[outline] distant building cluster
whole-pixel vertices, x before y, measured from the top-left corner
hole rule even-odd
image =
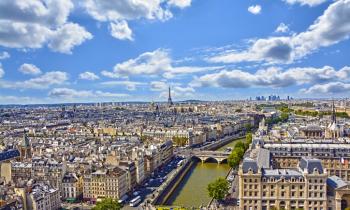
[[[243,112],[235,112],[243,105],[220,103],[173,103],[170,88],[168,103],[106,103],[94,104],[21,107],[10,107],[2,108],[0,114],[0,162],[1,166],[0,175],[0,207],[14,209],[48,209],[73,208],[76,203],[91,205],[106,198],[111,198],[122,202],[140,197],[144,200],[154,198],[157,187],[167,180],[164,170],[176,160],[187,158],[186,154],[194,147],[198,147],[231,135],[238,135],[255,126],[262,116],[252,108]],[[148,192],[139,192],[139,187],[147,188]]]

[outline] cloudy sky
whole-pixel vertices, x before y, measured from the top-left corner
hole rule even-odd
[[[162,101],[167,99],[167,87],[171,85],[174,100],[190,99],[219,100],[244,99],[261,95],[277,94],[283,97],[350,97],[350,0],[165,0],[0,0],[0,103],[47,103],[70,102],[123,101]]]

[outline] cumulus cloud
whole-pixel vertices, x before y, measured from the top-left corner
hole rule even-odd
[[[133,35],[132,31],[129,27],[127,22],[124,20],[121,21],[111,22],[110,25],[111,34],[114,38],[122,40],[128,40],[133,41]]]
[[[255,15],[260,14],[262,9],[260,5],[253,5],[249,7],[248,6],[248,11],[253,14]]]
[[[36,66],[32,64],[25,63],[21,65],[18,70],[24,74],[35,75],[41,74],[41,70]]]
[[[86,99],[93,98],[101,98],[120,97],[126,97],[129,95],[125,94],[115,93],[99,91],[85,90],[78,90],[67,88],[55,88],[48,93],[49,97],[62,98],[68,99],[83,98],[88,98]]]
[[[307,5],[311,7],[319,5],[329,0],[283,0],[289,4],[294,4]]]
[[[171,95],[179,99],[183,99],[194,96],[195,90],[193,87],[187,86],[185,87],[180,84],[176,83],[173,83],[169,84],[164,81],[152,81],[150,84],[150,89],[151,91],[160,92],[159,98],[167,99],[168,97],[169,86],[171,86]]]
[[[133,59],[130,59],[121,63],[116,64],[114,67],[113,72],[101,71],[102,75],[112,78],[117,78],[124,77],[132,75],[151,75],[155,76],[157,75],[161,75],[166,78],[171,78],[177,75],[194,73],[215,70],[222,68],[223,67],[206,67],[184,66],[173,66],[173,62],[169,54],[169,51],[164,49],[158,49],[151,52],[146,52]]]
[[[140,19],[153,20],[165,21],[173,17],[173,15],[170,9],[172,6],[177,7],[181,9],[187,7],[191,5],[191,0],[171,0],[167,1],[161,0],[95,0],[87,0],[82,2],[82,5],[85,9],[88,14],[96,20],[103,22],[109,22],[112,36],[118,39],[125,40],[131,40],[132,36],[132,30],[128,26],[127,21]]]
[[[49,48],[53,50],[54,51],[63,53],[70,54],[72,53],[72,49],[76,46],[81,45],[84,41],[92,39],[93,37],[90,33],[85,30],[85,28],[77,24],[73,23],[68,23],[60,27],[53,33],[49,42]]]
[[[126,87],[127,90],[132,91],[136,90],[137,87],[146,84],[142,82],[128,81],[105,81],[107,82],[103,82],[100,84],[107,87],[122,86]]]
[[[246,61],[250,61],[258,62],[262,61],[276,63],[288,63],[292,62],[318,50],[319,48],[333,45],[341,41],[348,39],[350,35],[350,22],[348,21],[350,18],[350,0],[338,0],[331,4],[317,20],[305,31],[295,35],[280,37],[272,37],[264,39],[260,39],[253,41],[252,45],[245,50],[241,51],[231,51],[222,53],[208,58],[208,61],[213,62],[234,63]]]
[[[4,51],[5,52],[1,52],[0,55],[0,60],[4,60],[10,58],[10,54],[8,52]]]
[[[288,25],[287,25],[284,23],[280,23],[278,27],[276,28],[275,32],[278,33],[285,33],[289,32],[289,28]]]
[[[160,81],[152,81],[150,84],[150,89],[153,91],[163,91],[167,90],[169,86],[168,85],[166,82]]]
[[[266,61],[271,62],[288,62],[292,60],[293,48],[290,42],[290,39],[286,37],[275,37],[268,39],[260,39],[254,42],[252,46],[246,51],[238,52],[240,51],[235,51],[225,52],[222,54],[208,58],[207,60],[210,62],[219,63],[230,63],[247,62],[245,61],[252,62]]]
[[[84,41],[91,38],[91,34],[82,27],[77,24],[67,22],[68,17],[74,6],[71,0],[62,0],[58,1],[48,0],[35,1],[29,0],[2,0],[0,3],[0,45],[3,46],[13,48],[40,48],[47,44],[48,44],[51,49],[58,52],[69,53],[73,47],[79,45]]]
[[[79,75],[79,79],[86,80],[91,80],[89,81],[98,80],[99,78],[99,76],[92,72],[87,71],[85,72],[84,72],[80,74]]]
[[[193,80],[190,86],[197,87],[210,87],[237,88],[260,87],[271,87],[275,88],[284,87],[295,85],[312,84],[318,84],[341,80],[348,80],[350,75],[350,67],[345,67],[337,71],[332,67],[326,66],[322,68],[291,68],[285,71],[283,71],[279,68],[272,67],[267,69],[260,70],[254,73],[247,72],[240,70],[234,70],[230,71],[224,70],[217,73],[204,75]]]
[[[193,0],[170,0],[169,2],[168,0],[168,5],[169,5],[181,8],[185,8],[191,6],[191,1]]]
[[[308,88],[302,89],[301,91],[302,93],[311,94],[321,95],[322,94],[335,94],[349,92],[350,94],[350,85],[349,83],[337,82],[330,82],[332,83],[322,84],[317,84]]]
[[[0,81],[0,86],[1,88],[20,89],[46,89],[52,86],[57,85],[61,85],[65,83],[68,79],[68,76],[66,72],[58,71],[51,71],[53,72],[48,72],[42,75],[28,80],[20,81]]]
[[[2,67],[2,65],[0,62],[0,78],[2,78],[4,76],[5,72]]]

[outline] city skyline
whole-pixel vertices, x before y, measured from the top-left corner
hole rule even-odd
[[[349,80],[350,68],[348,64],[350,27],[350,0],[317,0],[239,1],[192,0],[112,1],[82,0],[75,1],[67,0],[56,1],[5,0],[0,2],[0,104],[84,103],[108,101],[115,102],[138,101],[168,101],[168,89],[170,85],[173,102],[196,99],[206,101],[250,99],[248,97],[278,95],[282,98],[349,98],[350,84]]]

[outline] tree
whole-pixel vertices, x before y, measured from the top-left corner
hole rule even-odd
[[[243,157],[246,149],[246,147],[242,141],[241,144],[237,144],[239,143],[241,142],[239,142],[235,145],[234,150],[235,150],[239,157]]]
[[[184,137],[178,137],[174,136],[173,139],[172,138],[174,144],[178,146],[183,146],[187,145],[188,141],[188,138]]]
[[[250,132],[252,129],[252,128],[251,124],[247,123],[246,125],[245,123],[245,127],[246,131]]]
[[[229,166],[232,168],[236,168],[238,167],[240,162],[242,158],[241,154],[236,150],[233,150],[231,154],[229,156],[227,161]]]
[[[93,208],[91,209],[94,210],[120,210],[122,207],[117,200],[114,200],[110,198],[106,198],[101,201],[97,202],[96,206]]]
[[[248,149],[250,144],[252,143],[252,135],[253,134],[249,133],[247,134],[246,135],[246,139],[245,146],[246,144],[246,149]]]
[[[227,180],[224,178],[218,178],[218,179],[211,183],[209,183],[207,189],[209,193],[209,196],[217,200],[223,200],[228,193],[229,188],[229,184]]]

